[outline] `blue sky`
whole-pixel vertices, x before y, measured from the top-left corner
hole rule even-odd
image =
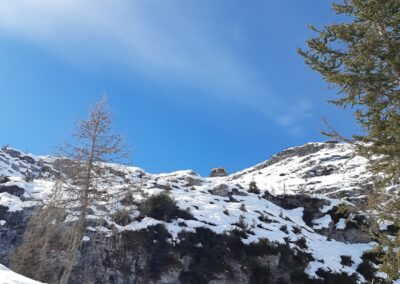
[[[341,111],[325,102],[336,95],[321,78],[307,67],[296,53],[296,47],[305,47],[305,40],[313,35],[305,26],[311,24],[319,26],[340,20],[330,9],[330,1],[310,0],[260,1],[220,1],[152,0],[142,1],[120,0],[111,1],[103,0],[0,0],[0,144],[5,144],[37,154],[50,154],[55,152],[55,146],[68,138],[77,119],[85,116],[91,103],[98,99],[106,92],[110,106],[115,115],[115,129],[125,136],[132,154],[130,163],[155,173],[191,168],[205,176],[212,167],[224,167],[230,172],[252,166],[284,148],[327,139],[318,133],[323,127],[321,116],[327,117],[332,125],[345,135],[350,135],[357,130],[349,111]]]

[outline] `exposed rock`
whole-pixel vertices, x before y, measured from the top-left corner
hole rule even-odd
[[[267,192],[266,191],[263,197],[268,200],[281,207],[285,209],[293,209],[301,207],[305,208],[304,209],[303,216],[303,220],[307,225],[312,226],[312,220],[320,218],[324,215],[320,210],[324,205],[328,205],[330,203],[326,200],[320,199],[309,196],[304,194],[298,195],[281,195],[275,196]]]
[[[185,180],[188,184],[190,186],[199,186],[203,184],[203,180],[201,178],[189,175],[187,175],[186,177],[185,175]]]
[[[230,188],[229,185],[225,184],[219,184],[217,185],[209,192],[215,195],[226,197],[229,197],[232,193]]]
[[[223,177],[227,176],[227,173],[225,169],[223,168],[213,168],[211,171],[210,175],[208,176],[213,177]]]
[[[331,165],[329,166],[317,166],[313,168],[306,172],[303,176],[303,178],[309,178],[319,176],[326,176],[332,174],[336,169],[337,168]]]
[[[5,176],[0,176],[0,184],[2,184],[6,183],[10,181],[9,177]]]
[[[153,188],[157,188],[168,191],[172,190],[172,188],[170,184],[166,183],[157,183],[153,185]]]
[[[234,195],[243,196],[247,196],[249,195],[245,192],[235,187],[236,188],[232,188],[232,194]]]
[[[21,241],[26,228],[27,224],[32,213],[32,208],[28,208],[21,211],[13,212],[9,212],[8,207],[0,206],[0,220],[4,220],[7,222],[2,226],[0,226],[0,263],[4,265],[9,266],[9,254],[13,251],[15,247],[19,245]]]
[[[18,158],[22,155],[21,154],[20,152],[16,150],[11,148],[5,147],[6,148],[2,148],[3,152],[4,152],[14,158]]]
[[[22,156],[21,159],[22,160],[26,162],[31,164],[35,164],[35,161],[32,157],[28,156]]]
[[[333,239],[340,242],[355,243],[368,243],[372,241],[372,239],[370,235],[366,232],[362,232],[362,230],[353,228],[347,228],[343,230],[337,230],[333,228],[334,224],[331,224],[329,228],[329,229],[318,230],[322,234],[323,234],[329,238]]]
[[[16,185],[3,185],[1,186],[0,187],[0,193],[6,192],[13,195],[20,197],[25,193],[25,190]]]

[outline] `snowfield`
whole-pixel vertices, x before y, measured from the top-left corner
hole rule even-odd
[[[4,266],[0,264],[0,284],[39,284],[42,282],[35,281],[33,280],[13,272]]]

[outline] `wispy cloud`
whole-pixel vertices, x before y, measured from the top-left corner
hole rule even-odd
[[[277,116],[277,120],[278,124],[288,129],[289,129],[289,134],[293,136],[301,136],[304,131],[304,126],[301,121],[312,116],[312,105],[309,100],[304,99],[300,99],[299,101],[294,103],[285,111],[283,115]]]
[[[0,30],[21,38],[62,57],[74,64],[86,65],[91,62],[123,64],[157,78],[170,78],[195,85],[206,90],[208,94],[218,96],[244,104],[265,114],[279,124],[295,132],[300,132],[299,119],[305,116],[300,110],[310,112],[309,108],[300,106],[299,110],[288,109],[285,101],[270,93],[255,71],[248,67],[216,31],[217,27],[198,16],[198,7],[186,1],[165,1],[149,0],[143,1],[121,0],[0,0]],[[242,41],[246,39],[245,31],[237,26],[233,26],[231,32],[234,41]]]

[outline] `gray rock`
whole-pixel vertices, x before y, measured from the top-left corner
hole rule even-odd
[[[232,193],[229,186],[226,184],[221,184],[217,185],[209,192],[215,195],[226,197],[229,197]]]
[[[185,181],[189,184],[187,185],[194,186],[199,186],[203,184],[203,180],[201,178],[189,175],[187,176],[185,176]]]

